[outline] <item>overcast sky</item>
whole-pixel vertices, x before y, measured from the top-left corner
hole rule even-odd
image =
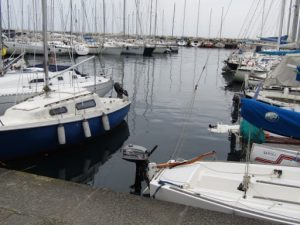
[[[151,19],[152,34],[154,34],[155,20],[155,14],[157,13],[157,35],[171,35],[172,31],[173,11],[175,3],[174,36],[179,36],[220,37],[221,20],[223,24],[222,33],[222,37],[228,37],[232,38],[243,37],[255,37],[260,36],[263,23],[263,36],[277,35],[278,33],[281,3],[284,0],[200,0],[198,34],[197,29],[198,8],[199,0],[161,0],[157,0],[157,10],[156,9],[156,0],[152,0],[152,13],[150,13],[151,5],[151,0],[126,0],[126,33],[135,34],[137,29],[139,34],[149,34],[150,30],[150,17]],[[72,0],[73,12],[73,30],[80,31],[103,32],[103,0]],[[41,29],[41,0],[9,0],[10,27],[16,29],[21,29],[23,23],[24,29]],[[48,29],[70,31],[70,0],[48,0]],[[118,33],[123,31],[123,4],[124,0],[105,0],[105,16],[106,32],[111,33],[111,32]],[[8,28],[8,19],[7,0],[0,0],[2,3],[3,28]],[[286,0],[286,5],[284,26],[285,32],[287,28],[288,14],[290,4],[290,0]],[[223,7],[223,19],[221,19],[222,11]],[[186,6],[184,11],[184,4],[186,2]],[[137,8],[139,13],[137,18]],[[23,5],[23,14],[22,11],[22,3]]]

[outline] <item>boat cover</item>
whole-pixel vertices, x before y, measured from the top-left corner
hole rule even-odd
[[[296,80],[297,76],[297,68],[300,64],[300,54],[294,54],[292,55],[288,55],[284,56],[282,60],[273,71],[270,72],[264,83],[264,86],[276,86],[295,87],[300,87],[300,82]]]
[[[257,127],[271,132],[277,134],[298,139],[300,139],[300,113],[285,109],[284,109],[267,104],[257,101],[253,99],[249,99],[243,98],[241,101],[241,116],[250,123]]]
[[[263,41],[272,42],[276,42],[277,44],[278,38],[279,37],[260,37],[260,40]],[[285,36],[281,36],[280,40],[280,44],[285,44],[289,42],[287,42],[288,36],[289,35],[283,35]]]
[[[50,64],[48,68],[50,72],[58,72],[66,70],[66,69],[70,68],[70,66],[64,65],[58,65]],[[42,64],[38,64],[31,67],[43,68],[45,66]],[[86,75],[81,73],[76,69],[71,69],[78,75]]]
[[[272,51],[272,50],[259,51],[258,53],[262,54],[271,55],[275,55],[282,56],[290,54],[296,54],[300,53],[300,49],[295,49],[297,50],[276,50]]]

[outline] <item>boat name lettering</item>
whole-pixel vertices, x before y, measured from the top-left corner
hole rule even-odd
[[[276,156],[276,154],[272,152],[264,151],[263,154],[266,155]]]

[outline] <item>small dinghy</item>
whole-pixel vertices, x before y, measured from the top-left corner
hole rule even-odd
[[[274,165],[269,165],[229,162],[206,161],[200,162],[204,157],[211,156],[215,153],[211,152],[199,156],[191,160],[178,162],[173,160],[166,163],[158,164],[148,162],[148,158],[152,151],[148,151],[144,148],[137,148],[135,145],[123,147],[123,158],[130,156],[130,160],[135,162],[140,166],[142,159],[149,164],[146,170],[148,187],[144,193],[148,193],[152,198],[220,212],[266,220],[279,223],[292,224],[300,224],[300,183],[299,178],[300,168]]]

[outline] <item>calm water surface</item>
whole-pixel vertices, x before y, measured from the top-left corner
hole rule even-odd
[[[127,56],[106,56],[98,57],[80,66],[81,71],[92,74],[105,68],[107,73],[112,74],[114,80],[121,83],[128,92],[132,102],[129,114],[125,121],[116,129],[100,138],[85,143],[52,153],[6,163],[6,167],[42,175],[85,183],[97,187],[106,187],[119,192],[129,192],[130,186],[134,183],[135,165],[126,161],[122,160],[119,149],[124,144],[133,143],[150,148],[158,144],[158,148],[150,159],[157,162],[166,162],[174,153],[174,157],[188,159],[205,152],[215,150],[219,160],[227,160],[227,155],[230,150],[230,144],[227,138],[227,134],[210,134],[207,128],[209,124],[216,124],[217,122],[230,123],[230,117],[233,92],[230,88],[224,88],[227,84],[227,77],[222,75],[223,60],[230,54],[229,50],[190,48],[180,48],[179,54],[165,55],[157,55],[153,57]],[[65,64],[71,61],[67,58],[59,58],[56,62]],[[79,57],[74,61],[79,62],[86,57]],[[27,60],[33,64],[35,60],[31,57]],[[193,90],[198,81],[198,89]],[[206,69],[202,71],[207,60]],[[113,92],[107,94],[115,96]],[[35,59],[38,63],[40,58]]]

